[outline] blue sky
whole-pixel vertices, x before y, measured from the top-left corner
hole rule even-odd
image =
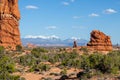
[[[99,30],[105,33],[110,36],[111,36],[113,44],[120,43],[120,36],[119,38],[120,30],[120,0],[19,0],[19,6],[21,14],[20,27],[21,36],[22,38],[25,37],[29,35],[36,36],[54,36],[52,35],[62,38],[60,39],[64,39],[74,37],[85,39],[89,40],[90,36],[90,32],[95,29]]]

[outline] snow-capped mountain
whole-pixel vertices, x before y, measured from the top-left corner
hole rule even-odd
[[[88,41],[84,39],[77,38],[73,37],[68,39],[63,40],[58,37],[53,35],[54,36],[27,36],[24,38],[22,38],[22,41],[23,45],[27,45],[29,43],[41,46],[72,46],[74,41],[76,40],[78,45],[82,46],[80,45],[86,45],[86,44]]]

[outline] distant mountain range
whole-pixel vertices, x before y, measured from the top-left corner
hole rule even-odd
[[[72,38],[63,40],[59,38],[54,37],[46,38],[38,37],[40,38],[22,38],[22,43],[23,45],[27,45],[29,43],[34,44],[38,46],[73,46],[73,44],[74,40],[76,40],[78,45],[81,46],[86,45],[88,41],[84,39],[75,39]]]

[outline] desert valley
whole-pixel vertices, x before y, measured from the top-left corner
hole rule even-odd
[[[90,33],[89,34],[89,40],[83,39],[71,39],[61,40],[57,37],[56,36],[48,37],[47,38],[42,36],[42,39],[40,35],[38,38],[31,38],[31,35],[27,38],[22,38],[21,40],[21,36],[19,26],[20,22],[19,22],[21,18],[19,9],[18,4],[18,0],[0,0],[0,80],[120,80],[120,46],[119,44],[115,45],[112,43],[112,39],[111,35],[107,34],[104,32],[98,29],[92,29]],[[35,9],[37,8],[32,6],[30,7],[29,5],[29,8]],[[76,0],[71,0],[71,4],[72,3]],[[69,5],[68,3],[64,3],[64,5]],[[55,28],[53,25],[51,29]],[[97,15],[93,14],[95,15],[93,16],[99,16]],[[74,17],[77,18],[79,17]]]

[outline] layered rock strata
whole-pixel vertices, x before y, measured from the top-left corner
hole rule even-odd
[[[91,50],[100,51],[111,51],[112,49],[112,44],[109,36],[108,36],[102,32],[98,30],[94,30],[91,32],[91,36],[90,41],[87,45],[87,47],[91,49]]]
[[[8,48],[15,49],[17,45],[21,45],[20,35],[19,28],[20,13],[18,7],[18,0],[0,0],[0,46],[5,46],[3,47]]]

